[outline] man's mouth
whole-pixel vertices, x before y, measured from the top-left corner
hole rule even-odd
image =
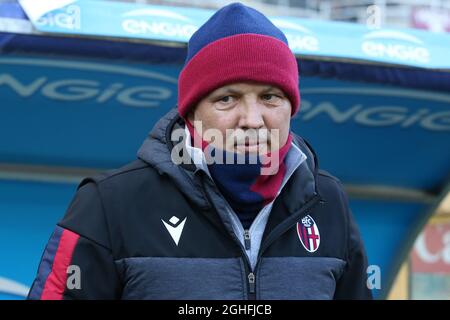
[[[239,152],[250,152],[250,153],[262,151],[260,150],[266,146],[266,142],[256,141],[245,141],[247,142],[239,143],[235,144],[235,149]]]
[[[246,142],[239,143],[235,143],[235,146],[252,146],[265,145],[266,143],[267,142],[255,141],[244,141]]]

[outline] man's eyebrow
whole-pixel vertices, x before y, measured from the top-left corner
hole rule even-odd
[[[225,87],[220,89],[219,89],[211,94],[212,95],[216,96],[217,95],[230,94],[234,94],[238,95],[243,93],[244,92],[236,88],[230,87]],[[275,91],[283,93],[284,92],[280,89],[274,86],[268,86],[263,88],[262,88],[260,92],[263,93],[269,92],[271,91]]]
[[[218,89],[218,93],[222,94],[224,93],[228,93],[239,94],[243,92],[238,89],[236,89],[232,87],[226,87],[224,88],[223,88],[219,90]]]
[[[272,86],[267,86],[269,87],[265,87],[262,91],[262,92],[275,91],[282,91],[276,87]]]
[[[274,91],[279,92],[284,95],[284,92],[280,89],[274,86],[269,86],[265,88],[261,91],[264,93]]]

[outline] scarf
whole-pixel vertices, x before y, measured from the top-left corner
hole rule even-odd
[[[186,120],[186,124],[191,135],[191,142],[194,147],[194,136],[201,141],[201,147],[206,159],[210,155],[215,158],[221,155],[222,163],[220,161],[208,164],[208,169],[212,178],[223,196],[239,218],[244,228],[248,229],[262,208],[273,201],[276,197],[283,181],[286,171],[285,158],[292,144],[292,136],[289,134],[286,144],[276,151],[279,157],[272,157],[271,152],[261,156],[245,153],[240,154],[218,149],[209,144],[200,137],[190,122]],[[224,163],[228,159],[233,159],[232,163]],[[266,167],[266,171],[261,170]]]

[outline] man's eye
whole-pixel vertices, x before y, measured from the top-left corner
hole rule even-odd
[[[264,94],[263,96],[262,94],[262,99],[268,101],[275,101],[277,98],[281,98],[280,97],[274,94]]]
[[[225,96],[223,97],[218,99],[217,101],[219,102],[228,103],[232,101],[232,96]]]

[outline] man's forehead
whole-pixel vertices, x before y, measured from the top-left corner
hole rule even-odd
[[[233,84],[228,84],[214,90],[214,92],[239,92],[251,90],[265,91],[274,90],[282,90],[276,86],[270,84],[248,83],[231,83]]]

